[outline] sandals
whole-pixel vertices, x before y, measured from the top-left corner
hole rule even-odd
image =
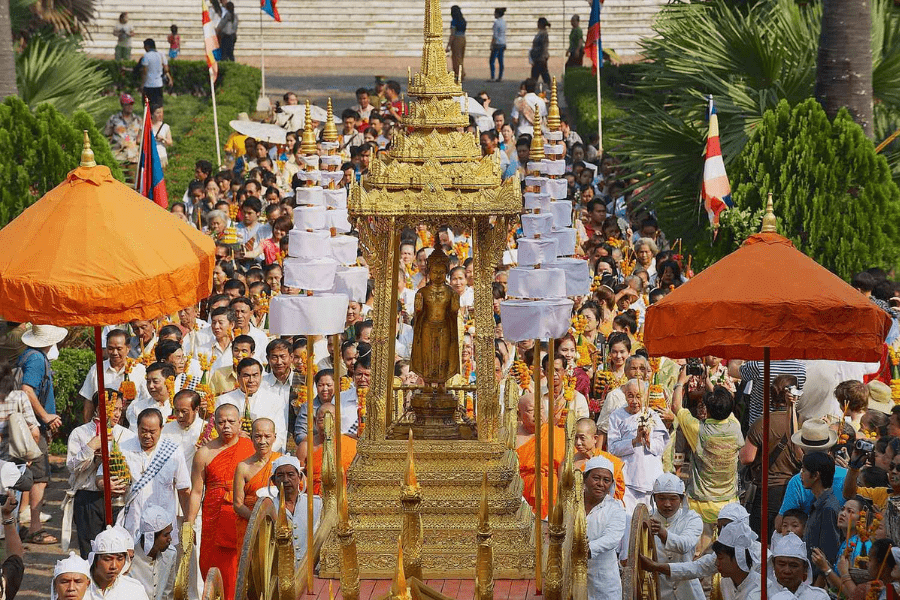
[[[43,528],[33,533],[26,535],[23,540],[26,543],[30,543],[40,545],[51,545],[59,543],[59,540],[54,536],[48,533]]]

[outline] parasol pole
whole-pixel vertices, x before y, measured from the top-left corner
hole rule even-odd
[[[334,334],[332,337],[333,371],[333,379],[335,388],[334,395],[335,419],[336,425],[335,440],[334,444],[335,452],[335,463],[342,474],[343,472],[341,447],[342,449],[341,392],[341,387],[340,383],[341,373],[341,349],[340,334]],[[337,505],[341,507],[341,501],[342,485],[336,485],[336,493]],[[308,437],[310,429],[308,426]]]
[[[535,474],[534,487],[535,509],[535,580],[536,594],[540,595],[542,591],[542,544],[543,540],[542,525],[542,474],[541,470],[542,450],[542,401],[540,393],[541,386],[540,339],[535,339],[533,353],[534,390],[535,460]]]
[[[762,490],[760,515],[761,527],[761,564],[766,565],[768,549],[768,491],[769,443],[770,410],[769,406],[770,398],[770,349],[767,345],[763,350],[764,363],[763,388],[763,418],[762,457],[761,463],[762,467]],[[767,593],[766,586],[761,586],[761,600],[767,600]]]
[[[209,71],[210,80],[214,122],[214,127],[216,144],[217,162],[218,167],[221,168],[222,164],[218,121],[216,97],[215,90],[215,78],[211,67]]]
[[[548,389],[548,417],[549,421],[548,452],[548,516],[553,513],[554,497],[554,441],[556,430],[555,405],[555,339],[551,337],[548,343],[548,372],[546,373]]]
[[[314,359],[313,346],[315,339],[312,335],[307,335],[306,378],[307,442],[307,457],[306,461],[307,481],[307,531],[306,535],[307,549],[307,594],[311,596],[315,593],[313,589],[314,577],[314,563],[312,559],[313,545],[313,528],[314,458],[314,412],[313,407],[314,397],[312,379],[313,368],[315,364]]]
[[[109,466],[109,439],[107,427],[107,417],[105,395],[104,373],[102,349],[102,329],[99,325],[94,328],[98,396],[97,394],[98,413],[100,424],[101,451],[104,492],[104,506],[105,522],[108,526],[113,524],[111,497],[111,480]]]

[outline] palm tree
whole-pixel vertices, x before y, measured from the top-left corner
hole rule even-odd
[[[825,0],[819,44],[816,75],[815,96],[825,109],[827,115],[833,119],[840,108],[846,107],[855,120],[863,129],[868,137],[873,138],[872,60],[871,39],[871,16],[869,0]]]
[[[12,43],[12,33],[9,0],[0,0],[0,100],[12,95],[17,95],[15,59],[15,54]]]

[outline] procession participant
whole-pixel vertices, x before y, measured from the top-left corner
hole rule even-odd
[[[51,587],[50,600],[83,600],[89,588],[91,581],[91,575],[90,564],[83,558],[77,556],[71,551],[67,558],[57,561],[55,566]],[[10,597],[10,586],[7,581],[5,585],[5,597],[11,598],[16,594],[13,591]],[[24,574],[24,563],[21,568]]]
[[[162,439],[163,418],[158,410],[148,407],[137,416],[137,437],[124,441],[120,447],[133,480],[130,486],[115,476],[111,477],[110,483],[112,495],[125,495],[125,505],[115,521],[134,537],[138,530],[142,513],[149,506],[154,505],[167,509],[171,522],[176,522],[176,505],[179,501],[183,508],[187,506],[190,490],[189,472],[180,446],[168,438]],[[103,465],[98,470],[97,485],[103,489]]]
[[[299,373],[293,370],[291,356],[291,342],[286,339],[275,339],[266,345],[266,355],[270,372],[263,375],[262,385],[279,396],[285,404],[289,404],[291,400],[291,395],[294,387],[299,386],[302,382],[302,378]]]
[[[232,300],[229,306],[234,314],[234,326],[235,332],[239,335],[248,335],[253,338],[255,343],[254,356],[260,363],[265,364],[266,362],[265,350],[269,341],[266,333],[254,326],[251,321],[253,313],[253,305],[250,299],[242,296]]]
[[[800,474],[803,487],[813,493],[815,500],[806,525],[804,541],[809,549],[819,548],[828,560],[828,564],[834,564],[837,559],[840,540],[837,525],[837,518],[841,508],[832,489],[835,465],[831,456],[823,452],[814,452],[805,455],[803,459],[803,467]],[[816,584],[820,584],[819,578],[824,579],[824,573],[814,565],[813,577]]]
[[[624,500],[627,512],[631,514],[638,503],[649,504],[649,498],[653,483],[663,471],[661,457],[669,439],[669,434],[657,413],[651,409],[644,409],[644,402],[647,391],[647,384],[636,379],[631,379],[623,387],[626,397],[627,405],[613,412],[609,421],[609,452],[623,459],[626,484]]]
[[[210,324],[198,317],[197,305],[191,305],[178,311],[179,322],[178,326],[182,332],[182,346],[185,353],[191,355],[195,358],[198,356],[198,351],[212,340],[212,333],[209,328]]]
[[[168,511],[158,506],[150,505],[143,512],[135,546],[134,558],[128,572],[130,576],[143,585],[151,600],[168,600],[172,595],[176,571],[176,549],[172,542],[174,522],[170,520]]]
[[[233,391],[218,397],[216,401],[217,407],[229,403],[237,407],[241,416],[248,416],[252,421],[261,417],[269,418],[274,422],[276,437],[273,448],[277,452],[283,452],[286,446],[288,409],[289,405],[273,392],[261,385],[262,377],[262,367],[256,359],[247,357],[241,360],[238,364],[239,388]]]
[[[237,367],[241,360],[253,357],[255,350],[255,342],[252,337],[245,335],[238,335],[231,344],[229,353],[232,358],[231,364],[219,368],[214,371],[210,379],[210,387],[216,396],[228,393],[238,388],[239,384],[239,379]]]
[[[674,474],[664,473],[654,482],[652,499],[655,508],[651,516],[651,532],[655,539],[658,559],[665,562],[682,562],[691,560],[703,530],[703,522],[699,515],[687,506],[684,482]],[[687,581],[671,580],[663,574],[660,578],[660,596],[662,600],[703,600],[705,596],[699,581],[695,579]]]
[[[536,429],[534,416],[536,408],[533,394],[529,391],[522,395],[518,403],[517,453],[519,464],[519,471],[524,483],[523,496],[530,506],[535,510],[535,482],[536,478],[535,435]],[[565,458],[565,432],[557,427],[552,428],[555,446],[552,466],[550,465],[549,446],[549,437],[551,430],[547,421],[547,407],[542,402],[542,412],[543,422],[541,430],[542,439],[541,462],[542,505],[539,512],[540,518],[547,519],[549,504],[549,486],[548,476],[550,469],[556,474]]]
[[[333,403],[335,394],[334,370],[328,368],[317,371],[313,379],[314,384],[316,387],[316,394],[313,400],[313,407],[316,415],[321,406],[325,403]],[[307,412],[303,406],[297,412],[294,426],[293,435],[299,451],[299,447],[307,437]]]
[[[596,423],[590,417],[578,419],[575,425],[574,446],[575,451],[574,458],[574,467],[583,471],[587,461],[596,456],[603,456],[612,462],[614,466],[615,492],[615,498],[622,501],[625,491],[625,481],[623,471],[624,464],[622,460],[600,448],[598,431]]]
[[[249,439],[240,435],[240,412],[233,404],[223,404],[215,410],[215,427],[218,437],[198,449],[194,457],[191,476],[191,493],[185,521],[193,526],[202,506],[202,531],[199,558],[201,573],[204,578],[211,567],[215,566],[221,571],[224,585],[224,598],[233,598],[236,582],[238,558],[236,532],[236,516],[232,507],[234,475],[238,464],[254,453],[253,444]]]
[[[774,542],[769,559],[770,575],[768,579],[768,593],[770,597],[784,590],[791,592],[799,600],[828,600],[828,594],[824,589],[811,586],[811,572],[809,564],[809,556],[805,543],[796,535],[791,532]],[[840,577],[834,574],[834,578],[840,583]],[[833,575],[835,571],[830,571],[829,576]]]
[[[233,506],[237,519],[237,543],[241,546],[247,528],[250,516],[258,498],[257,491],[267,486],[270,478],[273,460],[282,455],[272,450],[277,438],[274,421],[261,416],[252,423],[251,438],[255,452],[236,466],[233,485]]]
[[[219,369],[232,366],[232,344],[234,316],[226,304],[225,306],[217,306],[210,309],[210,330],[211,337],[207,344],[201,346],[200,353],[206,355],[210,362],[210,372],[214,374]]]
[[[266,494],[278,503],[278,486],[283,486],[286,514],[292,528],[292,541],[295,559],[295,566],[298,567],[306,552],[308,514],[307,509],[306,482],[301,465],[296,457],[289,455],[283,455],[272,462],[271,485],[265,489]],[[321,496],[314,496],[313,501],[313,515],[314,531],[321,517],[323,502]]]
[[[137,433],[137,417],[144,409],[153,408],[160,411],[164,419],[168,418],[172,411],[167,380],[176,376],[175,370],[172,365],[162,362],[155,362],[146,368],[146,384],[147,396],[140,397],[129,404],[126,410],[126,417],[130,431]]]
[[[149,600],[146,590],[141,583],[124,573],[130,565],[129,544],[125,536],[110,525],[91,542],[91,551],[88,556],[87,560],[90,565],[91,583],[86,598],[90,600]]]
[[[317,496],[321,495],[322,478],[322,466],[324,446],[324,433],[325,413],[331,413],[333,417],[335,413],[334,405],[330,402],[326,402],[319,407],[316,414],[313,443],[312,472],[312,493]],[[357,439],[341,433],[341,464],[338,468],[342,469],[342,472],[347,472],[357,452]],[[297,444],[296,455],[302,466],[307,467],[307,443]],[[306,468],[306,474],[310,469]]]
[[[609,424],[609,417],[616,410],[627,405],[625,398],[624,387],[624,382],[622,386],[611,390],[606,394],[603,406],[597,418],[597,423],[600,434],[601,447],[606,446]],[[628,380],[637,379],[649,382],[651,371],[649,363],[645,357],[641,355],[628,356],[625,362],[624,370],[625,384]]]
[[[371,346],[363,342],[358,342],[356,347],[358,354],[353,364],[352,375],[351,387],[347,390],[340,392],[341,412],[341,433],[356,437],[359,429],[358,396],[358,390],[362,388],[369,388],[371,375]]]
[[[136,398],[146,397],[147,393],[145,383],[146,370],[143,364],[127,360],[130,346],[130,337],[127,332],[121,329],[113,329],[107,333],[105,349],[107,358],[103,363],[103,372],[104,386],[108,389],[118,390],[127,376],[130,381],[134,382],[137,389]],[[93,400],[97,390],[97,382],[96,363],[92,363],[89,369],[79,393],[84,403],[83,412],[83,421],[88,424],[94,417],[96,407]]]
[[[192,357],[188,360],[182,347],[180,332],[175,325],[168,325],[161,330],[160,339],[154,350],[154,354],[157,361],[170,364],[174,367],[176,376],[179,380],[179,386],[183,385],[186,380],[185,376],[189,376],[199,381],[202,374],[199,361]],[[172,328],[167,338],[163,334],[163,332],[168,327]]]
[[[553,377],[555,397],[552,404],[554,419],[558,420],[560,415],[564,414],[569,410],[573,410],[577,419],[589,417],[590,412],[586,398],[579,391],[572,389],[573,395],[571,400],[567,400],[565,396],[566,392],[565,385],[567,377],[567,370],[570,365],[569,360],[563,356],[557,355],[554,360]],[[547,379],[550,374],[547,370],[549,366],[549,355],[545,355],[541,360],[542,376]],[[549,405],[549,385],[541,400]],[[558,427],[564,424],[557,423]]]
[[[105,522],[103,494],[96,480],[96,473],[101,461],[100,451],[101,444],[99,415],[95,409],[93,420],[76,428],[70,434],[68,440],[66,465],[70,474],[67,496],[63,503],[63,511],[62,536],[64,544],[70,538],[73,521],[76,528],[78,548],[82,558],[86,558],[91,550],[91,540],[103,530]],[[123,410],[123,398],[117,390],[107,388],[107,423],[112,425],[111,440],[120,446],[126,441],[137,437],[134,433],[118,424]],[[95,392],[91,405],[97,406],[97,396]]]
[[[749,527],[748,522],[737,522],[725,526],[713,544],[713,548],[716,558],[716,568],[722,577],[720,585],[723,597],[738,600],[755,600],[759,597],[762,583],[760,574],[758,570],[758,558],[752,554],[752,550],[757,543],[757,536]]]
[[[612,463],[604,457],[598,456],[589,460],[585,466],[584,479],[584,499],[589,550],[588,569],[588,600],[619,600],[622,596],[621,578],[618,567],[616,553],[626,529],[626,515],[622,502],[611,496],[614,484]]]
[[[690,506],[703,517],[704,527],[701,547],[705,547],[712,538],[719,510],[725,505],[738,499],[737,478],[738,454],[744,443],[739,422],[732,414],[734,403],[732,393],[718,384],[704,394],[703,401],[707,416],[702,422],[682,406],[683,389],[688,377],[686,365],[681,371],[673,396],[672,410],[676,413],[676,422],[691,449],[690,470],[691,479]]]
[[[131,345],[128,356],[134,359],[142,359],[146,356],[151,354],[158,340],[156,324],[152,321],[144,320],[134,320],[129,324],[135,336],[131,340]]]

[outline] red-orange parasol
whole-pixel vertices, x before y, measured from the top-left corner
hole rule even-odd
[[[95,325],[98,390],[104,390],[102,360],[101,327],[171,314],[208,296],[212,287],[215,247],[212,240],[112,177],[107,167],[96,165],[86,131],[81,165],[69,173],[65,181],[57,186],[0,231],[0,247],[8,250],[0,255],[0,315],[9,320],[62,326]],[[108,469],[104,469],[105,478],[107,521],[111,521]],[[101,427],[104,466],[108,464],[106,427]],[[101,422],[106,423],[105,401],[98,403]]]
[[[769,363],[771,359],[823,359],[865,362],[880,361],[883,344],[891,325],[890,316],[842,280],[794,248],[790,241],[776,233],[776,223],[770,194],[761,232],[749,237],[738,250],[709,267],[647,310],[643,340],[650,355],[683,358],[711,355],[726,358],[764,361],[764,381],[770,382]],[[767,555],[768,460],[762,459],[761,545],[763,566]],[[769,430],[769,386],[764,386],[763,430]],[[763,435],[762,457],[769,456],[768,435]],[[766,588],[762,585],[762,600],[766,599]]]

